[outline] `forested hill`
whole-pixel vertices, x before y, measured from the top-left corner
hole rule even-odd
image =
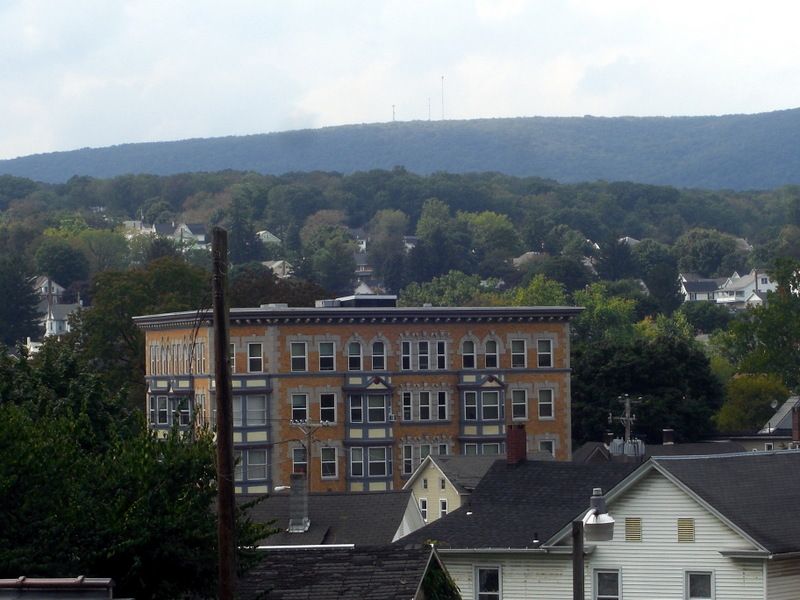
[[[597,117],[556,118],[546,117],[452,121],[424,121],[344,126],[258,135],[119,145],[113,147],[41,154],[0,161],[0,174],[10,174],[46,182],[60,183],[77,174],[103,178],[132,173],[170,174],[195,171],[250,170],[266,174],[319,170],[347,173],[401,165],[415,173],[494,171],[521,176],[536,176],[566,182],[605,180],[717,189],[767,189],[800,182],[800,108],[761,114],[702,117],[601,118]]]

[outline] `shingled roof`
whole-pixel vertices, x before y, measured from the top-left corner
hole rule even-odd
[[[386,492],[330,492],[309,494],[309,508],[310,528],[305,533],[288,533],[290,494],[286,493],[273,494],[265,497],[258,495],[237,494],[237,502],[244,503],[260,500],[247,512],[254,522],[265,523],[275,520],[274,526],[281,530],[262,541],[263,545],[303,545],[336,544],[375,545],[390,544],[402,523],[403,517],[411,499],[411,491],[390,491]]]
[[[457,510],[400,540],[398,544],[421,543],[434,540],[439,548],[535,548],[551,537],[587,508],[593,488],[600,487],[605,491],[609,490],[635,469],[639,465],[628,463],[579,464],[570,462],[548,461],[527,461],[510,467],[505,461],[496,461],[470,496],[468,502]]]
[[[445,570],[435,553],[430,547],[405,548],[397,546],[375,548],[346,548],[291,550],[272,551],[265,553],[264,560],[241,579],[237,587],[238,597],[244,600],[339,600],[346,598],[369,600],[409,600],[425,598],[421,587],[428,568]]]

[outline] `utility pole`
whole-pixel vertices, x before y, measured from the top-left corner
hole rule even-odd
[[[218,226],[212,229],[212,284],[215,373],[217,416],[216,443],[217,447],[218,523],[218,557],[219,563],[218,600],[233,600],[235,585],[235,528],[232,391],[229,350],[229,312],[227,303],[228,240],[226,231]]]
[[[295,421],[293,420],[289,423],[293,426],[298,428],[304,434],[305,440],[304,444],[306,451],[306,469],[307,491],[312,491],[310,472],[311,472],[311,463],[312,445],[313,437],[318,430],[322,428],[331,425],[326,421],[317,422],[307,421]]]
[[[632,426],[636,419],[636,415],[632,413],[632,402],[640,403],[642,400],[641,396],[635,401],[630,398],[628,394],[625,394],[618,397],[618,401],[623,402],[625,407],[623,416],[619,417],[613,417],[613,420],[617,420],[623,424],[625,429],[624,441],[629,442],[632,438]]]

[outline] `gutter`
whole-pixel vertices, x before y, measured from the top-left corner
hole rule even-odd
[[[439,547],[435,548],[440,555],[461,555],[484,554],[517,554],[528,555],[532,554],[537,555],[558,555],[571,556],[573,549],[569,546],[543,546],[535,548],[460,548],[448,549]],[[597,546],[589,545],[584,547],[585,554],[592,554]]]

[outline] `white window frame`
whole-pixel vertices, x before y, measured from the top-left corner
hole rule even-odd
[[[440,443],[438,446],[438,454],[441,456],[447,456],[448,454],[448,444],[444,443]]]
[[[540,440],[538,444],[540,452],[548,452],[555,457],[555,440]]]
[[[526,389],[513,389],[511,392],[511,406],[512,420],[527,420],[528,416],[528,398]]]
[[[622,574],[620,569],[608,568],[598,568],[593,570],[593,587],[592,600],[622,600]],[[617,574],[617,595],[599,594],[598,586],[599,574],[612,573]]]
[[[490,442],[486,443],[481,443],[481,454],[488,456],[496,456],[501,454],[501,444],[498,442]]]
[[[485,369],[495,369],[499,368],[499,345],[498,341],[494,339],[486,340],[485,346],[484,359],[484,365]],[[494,350],[490,352],[490,345],[494,345]]]
[[[441,340],[436,342],[436,369],[447,369],[447,345],[446,341]]]
[[[447,499],[440,499],[439,502],[439,518],[441,518],[447,515],[448,511],[448,503]]]
[[[260,448],[255,449],[250,449],[246,451],[246,468],[245,472],[247,481],[264,481],[268,479],[268,453],[266,449]],[[263,462],[253,460],[261,453],[263,453]]]
[[[264,361],[263,358],[263,344],[260,342],[248,343],[248,373],[259,373],[263,372]],[[257,353],[253,351],[257,349]]]
[[[353,478],[364,478],[364,447],[350,447],[350,473]]]
[[[502,600],[503,596],[502,573],[502,569],[500,565],[476,565],[474,568],[474,584],[475,600]],[[481,571],[497,571],[498,591],[487,591],[481,590],[481,579],[480,577]]]
[[[324,341],[319,343],[319,371],[336,371],[336,346],[334,341]],[[323,355],[323,347],[326,347],[325,353]],[[329,352],[327,349],[328,345],[330,348]],[[325,361],[323,365],[323,360]]]
[[[555,420],[555,393],[553,388],[540,388],[537,393],[537,412],[539,420]],[[547,411],[543,411],[543,407],[549,407],[549,415]]]
[[[305,447],[300,446],[292,448],[292,474],[306,474],[308,467],[308,457]]]
[[[419,498],[418,503],[419,501],[419,509],[423,519],[423,521],[427,522],[427,512],[428,508],[427,503],[427,498]]]
[[[553,359],[553,340],[549,338],[542,338],[537,340],[537,364],[538,368],[552,368],[554,364]],[[543,345],[547,347],[543,350]]]
[[[347,363],[348,371],[361,371],[363,366],[362,345],[359,341],[350,341],[347,346]],[[353,351],[357,349],[357,353]]]
[[[402,475],[408,475],[412,474],[414,470],[413,455],[413,445],[404,444],[401,448],[402,456]]]
[[[240,482],[244,480],[244,462],[243,452],[240,450],[234,450],[234,482]]]
[[[431,391],[420,391],[418,394],[418,419],[421,421],[430,421],[432,416],[431,401]]]
[[[401,341],[401,353],[400,370],[412,370],[412,344],[410,340]]]
[[[290,398],[291,422],[307,422],[309,418],[309,409],[308,394],[302,393],[291,393]],[[301,416],[300,413],[301,411],[304,418],[295,418]]]
[[[511,368],[527,368],[527,343],[525,339],[516,338],[511,340],[510,349],[511,347]],[[516,346],[521,345],[522,346],[521,350]]]
[[[383,423],[387,422],[387,407],[386,396],[382,394],[367,394],[367,423]],[[375,411],[379,410],[377,406],[373,408],[371,405],[373,400],[377,400],[378,398],[381,402],[381,406],[380,409],[382,413],[382,417],[379,419],[373,419],[372,411],[375,410]]]
[[[479,455],[478,443],[464,443],[463,446],[463,455]]]
[[[232,423],[234,427],[244,427],[244,409],[245,408],[243,396],[239,395],[234,395],[232,398]]]
[[[461,347],[462,351],[462,369],[476,369],[476,343],[472,340],[468,339],[462,341]]]
[[[386,370],[386,343],[379,340],[372,343],[371,350],[372,370]],[[376,345],[381,344],[381,349],[380,353],[376,353]],[[379,365],[376,365],[376,359],[377,357],[380,361]]]
[[[337,423],[337,398],[335,393],[322,393],[320,396],[320,422]],[[326,419],[323,411],[332,411],[332,419]],[[332,400],[332,406],[325,406],[322,400]]]
[[[231,373],[236,373],[236,343],[229,343],[229,358]]]
[[[420,458],[420,463],[428,456],[430,456],[431,452],[432,449],[430,444],[421,444],[419,448],[420,448],[419,452]]]
[[[402,421],[413,421],[413,397],[412,392],[401,392],[402,412]]]
[[[481,392],[481,404],[480,417],[482,421],[496,421],[502,418],[500,395],[500,392],[495,390],[485,390]],[[497,413],[496,417],[486,416],[486,411],[487,407],[492,408],[492,407],[496,408]],[[487,404],[486,399],[490,397],[496,398],[496,403],[492,404]]]
[[[157,398],[157,425],[169,425],[169,410],[168,397],[164,395],[158,395]]]
[[[706,570],[693,569],[685,571],[684,578],[685,583],[684,588],[684,596],[685,600],[715,600],[715,574],[713,570]],[[692,596],[690,593],[690,577],[693,575],[708,576],[709,582],[710,596]]]
[[[391,477],[391,450],[384,446],[379,446],[377,447],[367,447],[367,473],[368,477]],[[373,473],[373,465],[380,465],[383,464],[383,473]],[[382,451],[383,455],[383,459],[373,459],[373,451],[377,452]]]
[[[338,455],[337,448],[332,446],[324,446],[320,448],[320,471],[322,479],[338,479]],[[326,464],[328,467],[333,466],[333,473],[326,474]],[[332,459],[330,455],[332,452]]]
[[[307,342],[290,342],[290,370],[293,372],[305,372],[308,370],[307,349]]]
[[[431,366],[430,363],[430,345],[428,341],[418,341],[417,346],[417,356],[418,370],[429,370]]]
[[[259,395],[246,396],[245,400],[246,404],[245,411],[246,426],[249,427],[267,426],[267,400],[266,395],[259,394]],[[253,405],[263,400],[263,409],[260,407],[254,409]]]

